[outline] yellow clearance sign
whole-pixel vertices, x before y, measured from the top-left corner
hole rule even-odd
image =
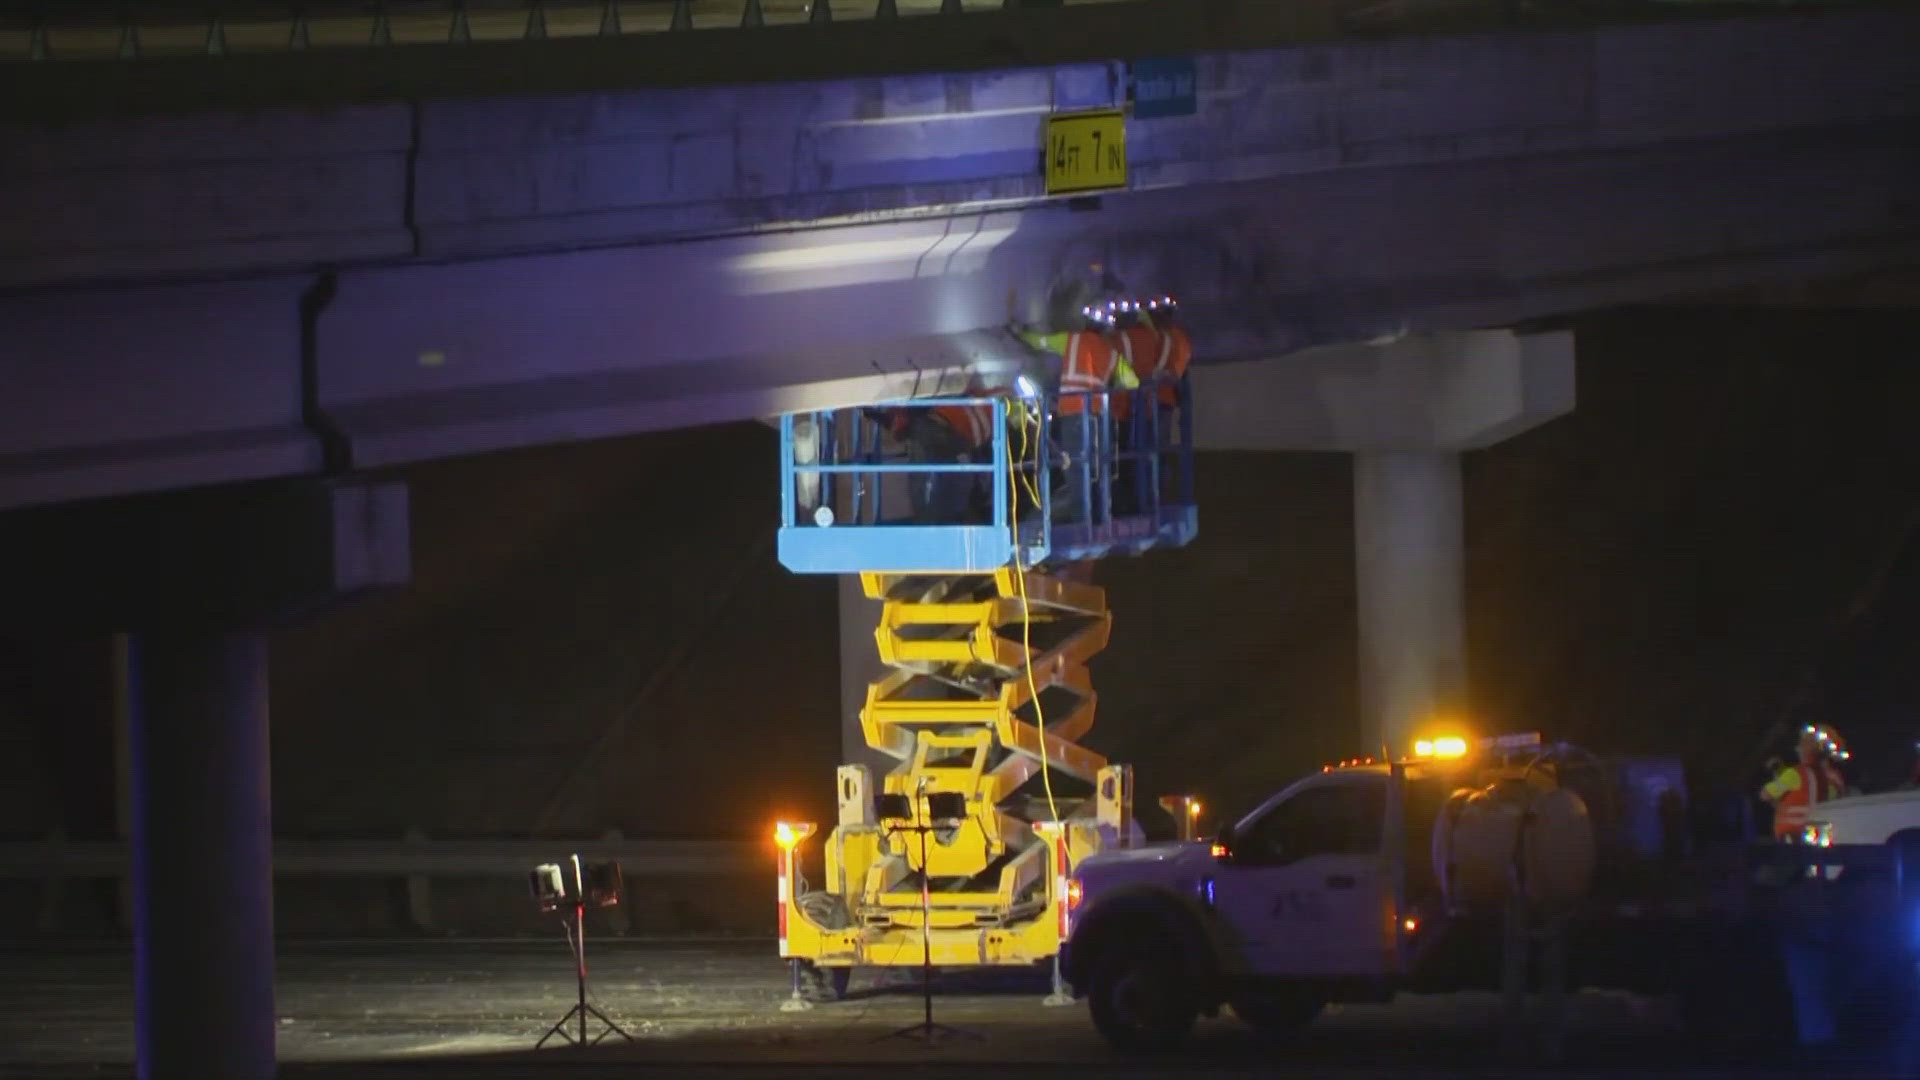
[[[1066,194],[1126,187],[1127,177],[1124,113],[1120,110],[1100,110],[1057,114],[1048,117],[1045,174],[1047,195]]]

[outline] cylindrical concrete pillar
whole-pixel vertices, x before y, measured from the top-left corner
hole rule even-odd
[[[1451,452],[1361,452],[1354,461],[1355,531],[1358,602],[1360,698],[1365,752],[1405,756],[1421,725],[1450,717],[1464,717],[1466,678],[1463,596],[1463,502],[1459,458]]]
[[[138,1073],[145,1080],[269,1080],[275,1073],[275,1035],[268,718],[268,658],[266,637],[258,632],[183,631],[134,635],[129,649],[130,742]]]

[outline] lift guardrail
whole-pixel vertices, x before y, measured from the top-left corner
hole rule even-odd
[[[1176,386],[1176,406],[1162,410],[1157,383],[1122,393],[1088,391],[1017,398],[1001,396],[919,398],[785,415],[781,421],[782,496],[779,549],[783,565],[806,573],[980,572],[1014,564],[1035,567],[1184,544],[1197,533],[1189,385],[1184,380]],[[888,417],[939,409],[981,410],[988,416],[989,441],[952,460],[933,460],[915,439],[888,435]],[[986,482],[958,500],[934,494],[937,487],[968,476]],[[1125,425],[1114,420],[1121,399],[1130,403]],[[1063,425],[1064,415],[1083,416],[1087,421]],[[958,514],[941,503],[965,503]],[[1056,481],[1071,498],[1059,498]]]

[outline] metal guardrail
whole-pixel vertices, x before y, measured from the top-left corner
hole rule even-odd
[[[737,842],[665,841],[608,839],[600,840],[446,840],[344,841],[285,840],[274,842],[274,870],[277,875],[355,877],[478,877],[523,875],[537,864],[553,862],[575,852],[586,858],[619,860],[624,872],[637,877],[746,873],[771,867],[770,856],[759,845]],[[110,878],[129,873],[127,845],[117,842],[47,840],[0,843],[0,878]]]
[[[772,856],[768,845],[745,841],[632,840],[613,835],[597,839],[429,839],[416,832],[398,840],[276,840],[273,847],[274,876],[392,879],[404,882],[410,919],[419,930],[433,927],[430,881],[435,878],[523,878],[538,864],[557,862],[574,853],[593,860],[618,860],[626,877],[643,879],[676,876],[741,876],[771,872]],[[130,872],[128,844],[117,841],[74,841],[56,836],[45,840],[0,842],[0,879],[41,880],[45,889],[39,922],[42,932],[57,930],[64,884],[71,879],[120,879],[124,895]],[[125,924],[128,909],[123,894],[121,917]]]
[[[1138,2],[1134,0],[642,0],[393,0],[389,2],[175,3],[130,3],[125,0],[74,0],[63,3],[0,4],[0,59],[40,61],[133,59],[148,56],[169,56],[523,41],[732,27],[747,29],[771,25],[881,20],[900,17]]]

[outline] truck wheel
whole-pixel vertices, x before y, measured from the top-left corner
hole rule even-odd
[[[801,987],[803,996],[810,1001],[818,1003],[838,1002],[845,998],[850,982],[851,966],[822,967],[804,959],[801,963]]]
[[[1111,1045],[1124,1051],[1153,1051],[1174,1048],[1184,1041],[1196,1022],[1198,1010],[1185,983],[1178,957],[1170,948],[1147,942],[1121,946],[1095,963],[1088,994],[1093,1023]]]
[[[1277,992],[1236,996],[1230,1002],[1233,1012],[1242,1022],[1265,1038],[1284,1038],[1296,1034],[1314,1020],[1324,1010],[1324,1003],[1302,995]]]

